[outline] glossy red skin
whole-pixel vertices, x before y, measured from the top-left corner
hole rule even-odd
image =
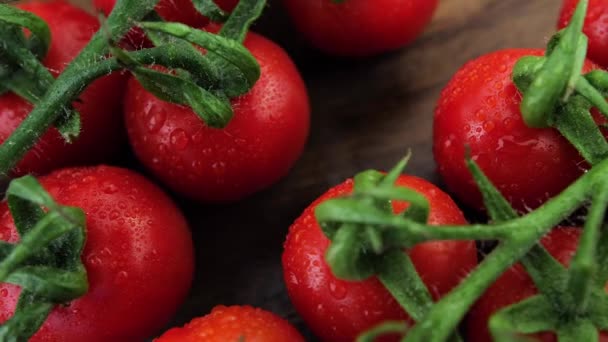
[[[234,116],[230,123],[223,129],[210,128],[188,108],[161,101],[143,89],[134,78],[129,81],[125,103],[126,124],[130,141],[140,161],[173,190],[196,200],[214,202],[235,201],[269,186],[285,175],[301,154],[308,135],[310,110],[306,88],[295,66],[289,57],[278,45],[255,33],[249,33],[244,45],[250,50],[261,66],[261,76],[250,92],[232,101]]]
[[[89,293],[65,306],[56,307],[42,327],[29,342],[58,342],[73,341],[104,342],[111,341],[124,342],[141,341],[159,331],[171,318],[187,294],[190,287],[194,269],[192,240],[185,220],[178,208],[159,188],[141,176],[129,170],[112,167],[99,167],[64,169],[40,178],[41,183],[59,203],[82,208],[87,215],[87,238],[82,260],[87,270],[89,282]],[[20,291],[17,286],[0,283],[0,323],[11,317]],[[0,206],[0,240],[14,243],[19,239],[5,201]]]
[[[211,313],[203,317],[196,318],[181,328],[174,328],[168,331],[153,341],[158,342],[215,342],[238,341],[242,339],[248,342],[304,342],[303,338],[295,328],[282,318],[270,312],[249,306],[216,306]]]
[[[532,280],[523,267],[518,264],[508,270],[492,285],[486,291],[469,312],[466,322],[467,341],[474,342],[493,342],[488,327],[489,318],[498,310],[521,301],[538,293]],[[558,227],[551,232],[541,240],[542,245],[563,265],[567,267],[576,251],[582,230],[577,228],[569,227]],[[545,332],[533,336],[544,342],[556,342],[557,338],[554,333]],[[608,342],[608,333],[601,332],[599,341]]]
[[[290,298],[297,311],[314,333],[324,341],[333,342],[352,342],[358,334],[377,324],[387,320],[405,320],[409,317],[375,277],[362,282],[349,282],[337,279],[323,259],[330,242],[322,232],[314,216],[315,207],[326,200],[351,193],[353,186],[352,179],[347,181],[331,189],[310,205],[291,227],[284,246],[284,252],[282,257],[284,278]],[[477,263],[475,242],[466,241],[431,242],[418,245],[408,252],[417,270],[429,289],[434,299],[438,299],[459,283]],[[402,175],[397,181],[398,185],[418,191],[428,199],[430,208],[429,224],[467,224],[463,214],[449,196],[432,184],[420,178]],[[393,205],[395,212],[402,212],[407,207],[406,203],[396,201]]]
[[[413,41],[423,30],[430,21],[438,4],[438,0],[347,0],[337,5],[331,0],[284,0],[285,6],[294,24],[301,33],[312,45],[329,54],[343,56],[369,56],[399,48]]]
[[[467,205],[477,209],[483,209],[481,196],[465,164],[465,146],[469,146],[472,157],[494,184],[517,210],[524,212],[537,207],[569,185],[583,173],[586,165],[574,147],[555,128],[539,129],[526,127],[520,112],[521,96],[511,79],[512,68],[519,58],[526,55],[541,55],[544,51],[529,49],[508,49],[488,54],[467,63],[458,71],[442,92],[435,111],[433,149],[438,168],[449,190]],[[596,66],[588,61],[584,70],[589,71]]]
[[[208,19],[196,11],[191,0],[160,0],[157,4],[155,8],[161,17],[167,21],[174,22],[179,22],[194,27],[202,27],[208,23]],[[103,13],[108,16],[114,7],[117,0],[94,0],[93,3],[94,7]],[[231,11],[238,4],[238,0],[215,0],[214,2],[221,8],[226,11]]]
[[[589,39],[588,44],[588,58],[589,58],[603,67],[608,69],[608,0],[589,0],[589,5],[583,30]],[[558,24],[558,28],[563,28],[567,26],[574,12],[579,1],[577,0],[564,0],[560,14]]]
[[[81,113],[82,130],[79,138],[73,144],[67,144],[55,128],[51,128],[15,168],[13,175],[22,175],[28,173],[42,174],[57,168],[70,165],[90,164],[109,160],[116,155],[125,142],[124,129],[121,119],[121,108],[125,85],[125,76],[115,73],[99,79],[92,83],[78,98],[82,101],[74,102],[74,107]],[[49,52],[42,62],[55,77],[60,73],[88,42],[99,27],[97,19],[82,10],[63,1],[54,0],[50,2],[31,2],[19,5],[20,8],[38,15],[49,25],[52,36]],[[0,96],[0,142],[4,142],[34,107],[28,102],[11,93]]]

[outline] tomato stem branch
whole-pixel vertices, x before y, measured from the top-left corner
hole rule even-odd
[[[107,37],[100,29],[88,44],[72,62],[66,68],[49,88],[45,95],[31,112],[4,143],[0,147],[0,175],[4,180],[8,179],[10,171],[55,121],[61,113],[62,107],[71,100],[94,79],[113,70],[102,68],[108,64],[98,63],[108,51]],[[112,38],[118,40],[132,27],[135,20],[140,20],[148,13],[152,11],[158,0],[119,0],[105,23]]]

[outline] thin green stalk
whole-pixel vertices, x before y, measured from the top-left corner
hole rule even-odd
[[[62,112],[62,107],[71,100],[94,79],[113,70],[102,68],[108,64],[102,62],[108,48],[107,37],[104,31],[100,30],[74,60],[66,68],[49,88],[45,96],[41,98],[38,104],[4,143],[0,147],[0,177],[7,179],[11,170],[56,120]],[[132,27],[134,22],[141,19],[154,8],[158,0],[119,0],[106,22],[110,36],[114,39],[119,39]]]

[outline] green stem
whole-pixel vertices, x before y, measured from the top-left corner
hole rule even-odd
[[[4,143],[0,147],[0,177],[7,179],[11,170],[46,131],[57,119],[62,112],[62,107],[78,95],[80,91],[96,78],[113,71],[107,63],[100,62],[100,58],[107,52],[108,46],[104,30],[99,30],[88,44],[72,62],[66,68],[49,88],[45,96],[40,100],[38,104]],[[119,39],[132,27],[134,22],[141,19],[154,8],[158,0],[119,0],[106,22],[110,36],[114,39]]]
[[[406,341],[444,341],[457,326],[475,300],[510,266],[525,255],[543,235],[569,215],[585,201],[598,183],[608,181],[605,176],[608,172],[608,160],[604,160],[560,194],[535,211],[523,217],[497,226],[513,226],[513,230],[509,239],[500,244],[498,248],[487,257],[458,287],[454,289],[432,308],[426,317],[415,326],[408,335]],[[447,311],[450,315],[446,316]]]
[[[601,182],[597,191],[594,195],[590,211],[587,217],[583,234],[581,237],[577,251],[571,262],[568,288],[574,299],[574,313],[581,313],[585,311],[588,303],[589,298],[597,263],[596,255],[598,242],[600,239],[600,231],[605,215],[608,204],[608,182]]]
[[[525,254],[526,251],[520,252],[520,245],[515,243],[502,244],[481,263],[475,271],[470,274],[460,285],[445,296],[433,306],[425,318],[417,323],[408,334],[405,340],[406,342],[427,341],[431,342],[436,341],[445,341],[455,329],[470,307],[483,293],[490,284],[494,281],[510,266]],[[445,314],[449,312],[449,316]]]
[[[418,274],[413,264],[408,256],[401,250],[396,249],[383,254],[375,263],[378,277],[384,286],[411,317],[417,321],[423,318],[425,314],[429,311],[433,303],[431,296],[426,286]]]

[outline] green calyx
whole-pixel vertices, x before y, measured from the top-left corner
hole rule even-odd
[[[50,43],[50,31],[47,25],[43,20],[31,13],[6,5],[0,4],[0,26],[4,29],[0,29],[0,39],[3,43],[0,47],[0,58],[7,71],[0,78],[0,94],[7,91],[13,92],[34,105],[46,92],[55,79],[40,61],[46,56]],[[62,115],[58,117],[54,124],[64,138],[68,143],[77,138],[80,132],[80,118],[77,112],[72,108],[71,104],[67,104],[61,109]],[[29,37],[25,37],[22,28],[27,28],[31,33]]]
[[[583,34],[582,29],[589,0],[580,1],[568,27],[558,33],[549,41],[545,57],[526,56],[520,59],[513,70],[513,81],[523,95],[521,110],[524,121],[528,126],[536,128],[554,127],[575,146],[588,163],[593,165],[608,157],[608,144],[590,112],[591,108],[595,107],[606,117],[608,117],[608,103],[605,99],[608,94],[608,73],[598,69],[585,75],[581,74],[585,60],[587,49],[587,37]]]
[[[22,289],[13,317],[0,326],[0,341],[27,341],[35,334],[55,305],[66,303],[87,293],[88,287],[86,271],[81,261],[81,255],[85,241],[85,214],[80,208],[58,205],[32,176],[26,176],[12,181],[7,191],[7,202],[20,238],[19,244],[0,242],[0,283],[9,283],[17,285]]]
[[[608,200],[608,159],[599,163],[562,193],[538,209],[520,218],[500,193],[472,160],[467,160],[467,164],[481,191],[492,223],[455,226],[433,226],[427,224],[428,206],[423,196],[405,188],[396,187],[394,183],[404,166],[403,161],[386,175],[375,171],[365,171],[355,177],[355,188],[352,195],[323,202],[315,209],[315,215],[325,235],[332,241],[326,255],[326,262],[338,278],[353,281],[361,280],[376,275],[403,308],[417,323],[412,328],[393,322],[377,327],[362,335],[359,341],[367,341],[385,333],[407,332],[402,341],[434,341],[459,340],[456,329],[473,304],[498,277],[516,262],[521,262],[539,290],[539,295],[499,311],[491,318],[490,325],[492,334],[499,341],[518,341],[523,334],[554,330],[562,341],[593,341],[598,331],[608,328],[608,296],[604,290],[608,274],[608,236],[602,227]],[[404,250],[423,242],[444,240],[497,240],[500,244],[459,285],[438,302],[433,303],[428,291]],[[590,199],[593,203],[576,253],[572,260],[570,268],[566,269],[538,243],[539,239],[578,209],[586,204]],[[392,213],[391,200],[407,201],[411,204],[405,214]]]

